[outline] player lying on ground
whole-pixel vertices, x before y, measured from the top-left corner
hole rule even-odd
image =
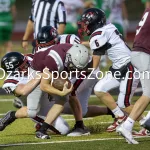
[[[139,82],[139,79],[134,78],[133,75],[136,69],[132,66],[131,61],[131,54],[130,50],[126,44],[122,39],[120,34],[116,28],[115,26],[110,23],[106,23],[106,19],[105,14],[102,10],[94,8],[93,8],[86,10],[81,17],[81,19],[79,22],[79,35],[86,34],[90,36],[89,41],[91,50],[93,50],[93,68],[97,68],[99,64],[101,57],[101,55],[103,55],[107,54],[109,58],[112,62],[112,67],[110,67],[110,72],[105,75],[103,79],[98,82],[94,88],[94,91],[96,95],[108,108],[112,110],[112,111],[116,117],[116,121],[114,122],[112,126],[108,127],[107,131],[114,131],[119,124],[126,119],[126,115],[123,113],[119,107],[124,108],[130,106],[130,101]],[[108,92],[112,89],[117,87],[119,87],[120,92],[117,100],[118,106],[117,105],[112,97]],[[127,113],[131,110],[129,108],[129,111],[126,109]],[[136,73],[135,76],[136,78]]]
[[[24,96],[24,99],[26,99],[27,106],[24,106],[20,109],[15,112],[16,111],[9,111],[4,118],[7,120],[4,124],[3,119],[1,120],[0,121],[3,122],[0,127],[1,131],[5,129],[5,127],[14,121],[15,121],[15,119],[28,117],[32,118],[33,121],[40,123],[40,124],[44,122],[43,118],[47,113],[50,108],[54,103],[54,101],[50,103],[48,98],[48,94],[43,92],[43,94],[40,100],[36,99],[31,100],[27,98],[27,95],[29,95],[35,87],[39,84],[40,80],[36,77],[37,78],[29,80],[29,70],[30,64],[32,60],[31,55],[27,56],[23,56],[23,55],[17,52],[12,52],[5,55],[2,60],[1,65],[6,72],[11,71],[18,70],[20,74],[17,77],[17,73],[11,73],[11,75],[7,77],[2,88],[8,93],[12,93],[16,96]],[[69,130],[69,125],[59,116],[53,124],[56,129],[62,134],[67,134]],[[14,66],[14,68],[10,68],[9,69],[10,65],[7,65],[7,61],[12,66]],[[21,75],[22,70],[23,71],[27,71],[25,75]],[[51,126],[51,130],[56,130]],[[62,128],[59,127],[61,126]]]
[[[64,91],[60,91],[54,88],[49,85],[49,81],[47,82],[49,87],[51,87],[47,90],[49,90],[51,94],[60,94],[62,96],[65,96]],[[86,62],[87,63],[89,62],[85,60],[87,59],[88,61],[88,52],[86,48],[86,50],[84,49],[84,56],[86,56],[85,59],[81,59],[83,60],[81,63],[83,62],[84,63],[80,65],[86,66]],[[60,48],[63,48],[63,50],[66,48],[66,52],[71,47],[73,46],[71,45],[68,46],[70,47],[65,47],[65,45],[61,46],[63,45],[58,45],[60,46],[55,46],[59,48],[58,52],[59,51],[60,53],[62,49]],[[78,51],[76,51],[77,56],[79,53],[79,56],[82,52],[82,49],[79,50],[78,48],[80,47],[78,46],[76,46],[74,50],[77,50],[78,49]],[[28,97],[31,96],[30,98],[31,99],[33,99],[33,96],[35,99],[35,96],[38,96],[40,93],[40,97],[41,95],[39,89],[38,92],[37,91],[36,95],[30,96],[32,95],[33,91],[32,93],[29,93],[32,94],[28,96]],[[58,103],[62,103],[60,104],[54,104],[55,107],[56,105],[56,107],[60,105],[60,107],[61,109],[64,102],[65,104],[65,101],[61,101]],[[83,121],[81,121],[79,119],[79,124],[83,126],[84,126],[83,123]],[[50,57],[52,61],[55,65],[55,62],[50,56],[47,60],[49,61],[50,59]],[[67,89],[66,87],[65,91],[66,90],[65,92],[67,93],[71,89]],[[70,51],[66,53],[70,56],[70,54],[71,56]],[[64,59],[65,55],[63,55],[63,60],[66,60]],[[82,112],[81,114],[81,120],[82,120]],[[76,102],[74,101],[71,102],[74,103]],[[76,107],[72,108],[75,109],[76,109]],[[79,111],[78,111],[77,115],[78,115]],[[65,54],[64,50],[63,53]],[[54,47],[53,50],[55,49],[56,50]],[[68,61],[67,65],[69,63]],[[72,104],[73,107],[74,104]],[[52,113],[53,115],[55,114],[53,113]],[[56,67],[57,69],[57,64]],[[75,118],[78,119],[77,117]],[[81,47],[83,48],[85,47]],[[75,55],[74,57],[76,57]],[[40,60],[42,60],[41,58]],[[44,60],[46,60],[45,58]],[[45,79],[44,81],[46,81]],[[63,98],[65,97],[61,97]],[[77,66],[77,63],[76,64]],[[51,65],[52,67],[52,64]],[[41,81],[42,83],[42,80]],[[45,86],[44,87],[45,89]],[[58,112],[58,109],[57,110]],[[56,115],[57,117],[57,114]]]

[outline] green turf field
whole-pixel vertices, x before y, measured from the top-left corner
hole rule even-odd
[[[30,119],[19,119],[17,120],[5,129],[4,131],[0,132],[0,150],[10,149],[13,150],[35,150],[39,149],[48,150],[68,150],[66,149],[75,150],[109,150],[116,150],[114,149],[123,150],[129,149],[138,150],[148,150],[150,145],[150,138],[144,138],[136,139],[141,143],[138,145],[131,145],[127,144],[123,138],[116,133],[108,133],[105,131],[107,127],[113,120],[110,116],[98,116],[100,117],[88,118],[84,119],[84,121],[85,125],[89,128],[91,132],[91,136],[75,137],[73,138],[64,136],[56,135],[51,135],[51,139],[47,140],[36,139],[35,137],[35,133],[34,124]],[[12,105],[12,101],[8,101],[14,97],[12,96],[0,96],[0,117],[9,110],[15,110],[15,109]],[[74,123],[74,121],[73,116],[70,116],[66,115],[64,116],[63,116],[68,122],[71,127],[73,127]],[[95,98],[95,97],[89,100],[89,104],[103,105]],[[135,130],[139,130],[140,128],[137,122],[134,128]],[[137,100],[139,98],[134,96],[133,101],[133,102]],[[7,99],[7,101],[1,101],[5,99]],[[116,95],[115,98],[116,100]]]

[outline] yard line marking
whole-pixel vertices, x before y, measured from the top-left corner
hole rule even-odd
[[[33,143],[23,143],[9,144],[1,144],[0,147],[4,147],[17,146],[29,145],[33,145],[48,144],[63,143],[69,143],[84,142],[88,142],[97,141],[101,141],[108,140],[106,141],[113,140],[121,140],[125,138],[103,138],[101,139],[94,139],[80,140],[65,141],[57,141],[45,142],[41,142],[35,143],[37,142]],[[150,138],[148,137],[135,137],[138,138]]]
[[[90,118],[83,118],[83,120],[90,120],[94,118],[92,118],[88,117]],[[67,121],[72,121],[76,119],[74,119],[64,119]]]
[[[2,113],[4,114],[0,114],[0,116],[2,116],[6,114],[7,113]]]
[[[9,102],[13,101],[13,99],[0,99],[0,102]]]

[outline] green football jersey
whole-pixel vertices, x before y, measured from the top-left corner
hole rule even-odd
[[[0,0],[0,22],[11,22],[12,21],[12,17],[11,10],[12,4],[13,6],[16,0]]]

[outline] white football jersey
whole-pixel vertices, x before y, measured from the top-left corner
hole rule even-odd
[[[113,63],[112,66],[114,69],[118,69],[120,68],[129,62],[130,62],[130,56],[131,52],[130,50],[117,32],[118,31],[116,27],[112,24],[110,23],[94,31],[90,37],[90,47],[93,51],[100,48],[106,44],[107,43],[111,44],[111,48],[110,48],[106,51],[109,58],[112,62]]]
[[[2,87],[6,92],[7,93],[9,94],[13,92],[19,84],[25,84],[29,82],[28,78],[26,77],[18,77],[10,76],[6,78]]]
[[[72,44],[80,44],[81,42],[79,38],[79,37],[74,34],[64,34],[60,35],[60,43],[58,44],[63,44],[67,43]],[[48,47],[40,48],[38,47],[36,51],[36,53],[41,51],[45,51],[46,50],[52,46],[54,45],[52,45]]]
[[[74,34],[62,34],[64,35],[60,35],[60,44],[66,44],[64,43],[75,44],[80,44],[80,40],[79,37]]]

